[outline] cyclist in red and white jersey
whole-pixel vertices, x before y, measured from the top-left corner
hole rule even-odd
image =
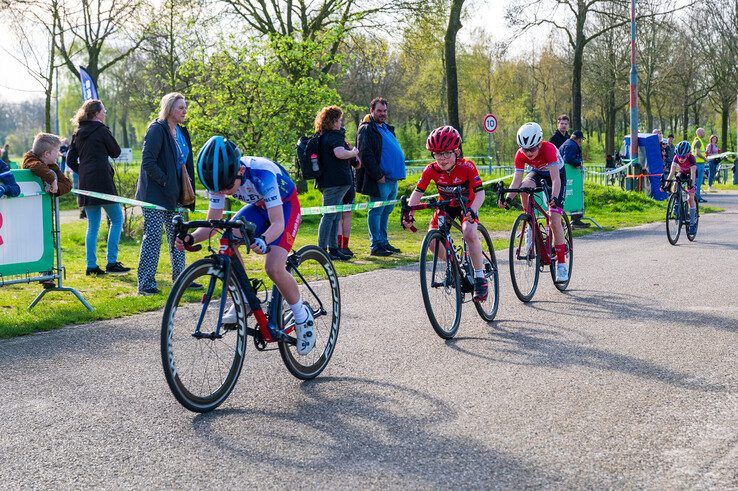
[[[543,131],[539,124],[534,122],[528,122],[519,128],[517,135],[517,142],[520,147],[514,158],[515,174],[510,188],[533,188],[541,186],[544,181],[551,189],[551,195],[549,199],[549,212],[551,216],[551,225],[554,238],[554,248],[557,259],[556,281],[560,282],[567,281],[569,274],[568,265],[566,261],[566,245],[561,217],[563,213],[566,177],[564,164],[556,148],[552,143],[543,141]],[[533,240],[531,228],[526,228],[524,247],[526,251],[530,250]],[[525,210],[530,198],[529,194],[522,194],[521,199]],[[507,198],[512,199],[519,193],[508,193]],[[524,176],[526,166],[530,167],[530,172]],[[504,202],[500,201],[499,206],[504,208]]]
[[[441,200],[455,199],[454,188],[461,187],[462,195],[468,198],[467,206],[470,210],[463,217],[460,207],[449,208],[447,212],[452,218],[461,219],[464,239],[468,246],[475,274],[474,299],[478,301],[486,300],[488,293],[488,284],[484,274],[484,260],[479,237],[477,233],[478,211],[485,199],[485,194],[480,176],[473,162],[460,157],[461,136],[457,130],[451,126],[443,126],[432,131],[427,140],[426,146],[436,160],[428,165],[423,171],[419,181],[408,202],[411,207],[417,205],[431,181],[435,182]],[[436,209],[428,229],[438,228],[438,218],[440,210]],[[405,222],[406,229],[410,229],[412,222]],[[410,219],[415,212],[409,211]]]

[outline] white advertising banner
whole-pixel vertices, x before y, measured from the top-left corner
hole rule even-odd
[[[33,263],[41,260],[44,254],[45,239],[44,230],[43,195],[20,198],[6,198],[0,199],[0,266],[6,266],[21,263]],[[18,182],[22,193],[26,195],[38,193],[43,191],[37,182]]]

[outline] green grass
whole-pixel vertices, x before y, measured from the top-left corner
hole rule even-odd
[[[57,328],[69,324],[79,324],[101,319],[109,319],[162,308],[171,285],[170,268],[167,246],[163,244],[157,277],[163,295],[144,297],[138,296],[135,270],[126,275],[109,275],[98,278],[85,276],[85,249],[84,242],[86,223],[82,221],[62,225],[62,244],[64,264],[67,271],[65,285],[78,289],[96,310],[88,313],[71,293],[51,292],[30,312],[25,309],[41,290],[40,284],[13,285],[0,288],[0,339]],[[419,231],[416,235],[403,231],[399,224],[399,211],[396,207],[390,218],[389,236],[392,243],[404,251],[401,255],[383,258],[369,256],[369,244],[365,210],[354,213],[350,246],[357,256],[350,262],[337,262],[336,267],[341,276],[411,263],[417,260],[424,231],[430,218],[431,212],[417,212],[416,217]],[[596,219],[606,230],[663,220],[666,204],[655,202],[639,194],[622,192],[618,189],[586,183],[585,191],[586,215]],[[493,197],[489,194],[480,214],[481,220],[492,234],[497,251],[507,247],[510,228],[519,211],[507,211],[497,208]],[[137,239],[126,239],[121,242],[119,260],[131,267],[137,267],[140,245],[140,224],[135,228]],[[318,216],[305,216],[295,247],[317,243]],[[252,254],[247,256],[247,266],[250,275],[265,278],[261,258]],[[300,198],[303,207],[320,205],[320,195],[317,190],[311,189]],[[107,230],[103,225],[98,244],[98,264],[105,265],[105,238]],[[207,253],[203,252],[188,255],[188,264]],[[576,237],[593,232],[596,227],[585,230],[575,230]],[[415,185],[411,179],[400,189],[408,192]],[[704,208],[706,212],[716,208]]]

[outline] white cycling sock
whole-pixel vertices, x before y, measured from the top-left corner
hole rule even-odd
[[[484,270],[482,269],[475,269],[474,271],[476,279],[477,278],[484,278]]]
[[[303,303],[301,299],[297,299],[299,300],[294,304],[290,304],[290,307],[293,312],[296,323],[301,324],[305,322],[308,317],[307,312],[305,311]]]

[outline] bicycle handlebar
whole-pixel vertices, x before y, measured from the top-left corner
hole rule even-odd
[[[173,218],[172,222],[175,229],[175,235],[184,242],[186,237],[191,229],[201,228],[220,229],[228,231],[235,230],[239,231],[247,246],[249,246],[253,243],[256,228],[255,224],[246,220],[242,217],[239,217],[235,220],[204,220],[185,222],[182,217],[178,215]],[[200,244],[192,245],[185,244],[185,249],[191,252],[195,252],[201,250],[202,246]]]
[[[405,222],[414,222],[414,218],[408,213],[411,211],[434,208],[441,209],[449,207],[461,207],[463,214],[466,214],[469,209],[466,205],[468,198],[462,195],[461,188],[457,186],[454,190],[455,198],[438,201],[432,199],[427,202],[414,205],[408,205],[406,196],[401,196],[401,215],[400,220],[402,228],[406,230]],[[414,233],[417,232],[417,228],[412,225],[408,228]]]

